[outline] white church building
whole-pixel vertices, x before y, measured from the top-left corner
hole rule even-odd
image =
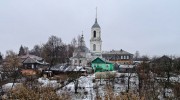
[[[101,28],[98,23],[97,18],[97,11],[96,14],[95,22],[91,28],[91,32],[90,45],[90,50],[86,47],[83,35],[82,35],[78,44],[78,45],[74,51],[73,55],[74,56],[70,58],[71,62],[72,65],[75,66],[86,66],[90,65],[91,61],[98,57],[103,58],[110,61],[112,60],[113,63],[117,63],[122,62],[124,65],[127,61],[128,63],[126,64],[130,64],[132,59],[132,54],[125,51],[121,49],[120,51],[122,52],[118,52],[118,55],[117,55],[113,53],[111,52],[113,51],[106,52],[102,52],[102,45],[101,32]],[[127,56],[129,58],[125,59],[124,58],[122,59],[113,59],[117,57],[116,56],[125,57]]]
[[[90,50],[86,47],[83,35],[81,37],[77,47],[75,49],[73,53],[73,57],[70,58],[71,62],[72,65],[75,66],[87,66],[91,61],[97,57],[101,57],[102,55],[102,46],[101,33],[101,29],[97,21],[97,16],[96,14],[95,22],[91,28],[91,33],[90,46]]]

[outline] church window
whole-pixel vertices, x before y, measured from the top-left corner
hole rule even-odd
[[[96,51],[96,44],[93,44],[93,51]]]
[[[77,60],[75,60],[75,63],[77,63]]]
[[[94,31],[94,39],[96,36],[96,31]]]

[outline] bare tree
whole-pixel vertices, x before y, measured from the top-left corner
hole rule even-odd
[[[38,45],[35,45],[31,51],[30,50],[30,54],[35,55],[41,57],[42,51],[42,46]]]
[[[175,58],[173,61],[173,69],[172,72],[173,70],[176,74],[180,74],[180,58]]]
[[[16,100],[16,99],[21,100],[71,100],[70,94],[69,96],[67,93],[65,93],[60,95],[60,94],[58,95],[55,90],[54,88],[50,87],[31,87],[31,88],[25,85],[19,85],[15,87],[14,91],[10,91],[12,92],[10,97],[5,99]]]
[[[5,71],[11,79],[12,78],[13,78],[13,82],[12,89],[16,80],[19,75],[19,71],[20,67],[22,64],[18,56],[15,52],[11,51],[7,51],[6,53],[5,62],[3,66],[4,73]]]
[[[49,36],[49,39],[47,43],[43,45],[42,53],[42,57],[46,59],[46,61],[50,63],[50,66],[52,66],[58,63],[63,63],[65,62],[65,58],[64,60],[66,54],[65,51],[66,51],[66,47],[62,41],[61,38],[55,36],[51,36],[50,38]]]
[[[3,56],[0,51],[0,64],[1,66],[3,60]]]
[[[78,93],[77,88],[78,90],[78,83],[79,85],[78,78],[80,77],[81,73],[78,71],[74,71],[76,72],[71,72],[67,74],[68,76],[68,81],[71,82],[71,80],[74,84],[74,87],[75,93]]]
[[[127,88],[127,92],[129,92],[130,88],[130,80],[132,77],[132,72],[130,70],[127,75],[127,82],[128,80],[127,86],[128,84]]]
[[[166,89],[169,88],[170,84],[171,85],[170,79],[172,72],[173,65],[172,60],[173,59],[169,57],[165,55],[159,58],[154,59],[153,64],[153,65],[155,69],[154,73],[158,75],[160,77],[161,77],[159,84],[163,86],[163,96],[164,98],[168,97],[166,95]]]
[[[71,45],[75,48],[77,46],[77,42],[76,38],[73,38],[71,42]]]

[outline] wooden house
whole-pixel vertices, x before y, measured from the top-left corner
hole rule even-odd
[[[114,70],[114,66],[113,63],[106,61],[98,57],[91,62],[91,66],[95,72],[99,72],[108,71],[113,71]]]

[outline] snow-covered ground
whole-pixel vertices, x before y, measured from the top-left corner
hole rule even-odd
[[[99,80],[101,79],[96,79],[96,80],[93,84],[93,79],[95,79],[95,74],[90,74],[92,75],[85,76],[81,76],[78,80],[79,83],[78,88],[79,86],[78,90],[78,94],[74,94],[75,90],[74,89],[74,83],[72,82],[67,85],[58,91],[56,92],[59,94],[66,92],[67,92],[72,95],[73,100],[94,100],[96,95],[97,90],[98,88],[99,95],[104,96],[105,94],[105,92],[104,92],[106,88],[107,84],[111,84],[113,83],[108,83],[107,79],[105,80],[103,79]],[[129,75],[128,73],[125,73],[121,74],[118,75],[125,75],[124,83],[121,82],[121,79],[116,79],[114,85],[114,90],[112,90],[116,93],[114,94],[117,94],[121,92],[125,92],[127,88],[127,77],[125,77]],[[136,74],[133,73],[130,79],[130,87],[133,88],[137,87],[138,82],[137,79]],[[97,87],[97,88],[94,87],[98,86]]]
[[[57,91],[57,94],[60,94],[67,93],[72,96],[72,99],[75,100],[95,100],[96,94],[98,90],[98,94],[103,97],[106,93],[104,92],[108,89],[105,87],[109,84],[114,86],[113,90],[115,95],[116,93],[118,96],[121,92],[125,92],[127,90],[128,84],[128,77],[130,77],[130,89],[134,91],[135,93],[138,89],[137,88],[139,83],[138,80],[137,74],[135,73],[116,73],[115,79],[114,82],[109,81],[108,79],[95,79],[96,74],[91,74],[87,76],[82,76],[79,78],[78,79],[78,92],[77,94],[73,93],[75,92],[74,87],[74,83],[72,82],[68,84],[62,88]],[[59,87],[61,87],[61,84],[56,80],[50,80],[47,78],[39,78],[38,81],[43,87],[50,86],[55,88],[56,89]],[[2,89],[5,91],[7,91],[11,89],[13,83],[9,83],[4,85],[3,84]],[[166,96],[174,96],[173,91],[171,88],[169,88],[165,90],[166,92]],[[173,82],[179,82],[180,84],[180,75],[176,77],[170,77],[170,81]],[[162,92],[161,87],[157,89],[159,90],[157,91],[161,92],[158,97],[159,97],[160,100],[164,100],[162,98]],[[166,78],[158,77],[155,78],[158,80],[166,80]],[[15,83],[14,87],[15,86],[22,83]],[[158,82],[157,85],[159,85]]]
[[[96,95],[98,89],[99,95],[103,97],[106,93],[105,92],[107,88],[106,89],[107,84],[111,84],[111,85],[113,84],[106,79],[96,79],[94,83],[93,84],[93,79],[95,79],[95,74],[92,75],[84,76],[82,76],[78,79],[79,83],[78,94],[74,94],[74,83],[72,82],[66,86],[62,89],[57,92],[59,94],[64,93],[62,92],[67,92],[72,96],[73,100],[94,100]],[[114,90],[113,88],[114,94],[115,94],[119,95],[121,92],[125,92],[127,90],[128,84],[128,76],[132,76],[130,78],[130,89],[135,92],[137,92],[139,83],[138,80],[137,74],[135,73],[117,73],[116,76],[114,83]],[[174,95],[172,89],[166,89],[165,92],[166,92],[166,96],[168,96],[172,97]],[[171,77],[170,80],[173,81],[179,82],[179,77]],[[162,100],[162,91],[158,96],[160,100]],[[97,87],[97,88],[94,87],[98,86]],[[159,92],[161,91],[160,89]]]
[[[72,82],[67,85],[58,91],[56,92],[59,94],[66,92],[67,92],[73,96],[71,97],[75,100],[91,100],[91,99],[94,94],[92,91],[93,91],[93,85],[92,80],[94,77],[94,75],[90,75],[88,76],[81,76],[78,80],[79,84],[78,85],[79,89],[78,87],[78,94],[74,94],[75,90],[74,89],[74,83]]]
[[[73,100],[94,100],[96,96],[97,90],[98,92],[98,94],[103,97],[106,93],[105,92],[107,88],[106,89],[107,84],[115,85],[114,86],[113,91],[115,92],[113,93],[118,95],[122,92],[124,92],[127,90],[128,84],[128,78],[130,75],[130,89],[134,91],[135,93],[138,89],[138,83],[139,85],[137,74],[135,73],[116,73],[116,77],[114,81],[114,83],[108,81],[108,79],[96,79],[94,83],[93,81],[95,78],[95,74],[91,74],[87,76],[82,76],[79,78],[78,79],[78,92],[77,94],[73,93],[75,92],[74,87],[74,82],[72,82],[68,84],[64,87],[63,88],[58,90],[57,93],[58,94],[60,94],[67,93],[71,95]],[[39,77],[38,82],[42,83],[42,86],[48,86],[49,84],[53,84],[53,87],[59,86],[58,85],[57,81],[52,81],[46,78],[40,78]],[[169,96],[173,96],[172,89],[166,89],[166,95]],[[179,77],[171,77],[170,80],[172,81],[179,82]],[[160,93],[158,97],[159,97],[160,100],[162,97],[162,93]],[[156,77],[158,78],[156,79],[162,79],[160,78]],[[160,89],[159,92],[161,91]]]

